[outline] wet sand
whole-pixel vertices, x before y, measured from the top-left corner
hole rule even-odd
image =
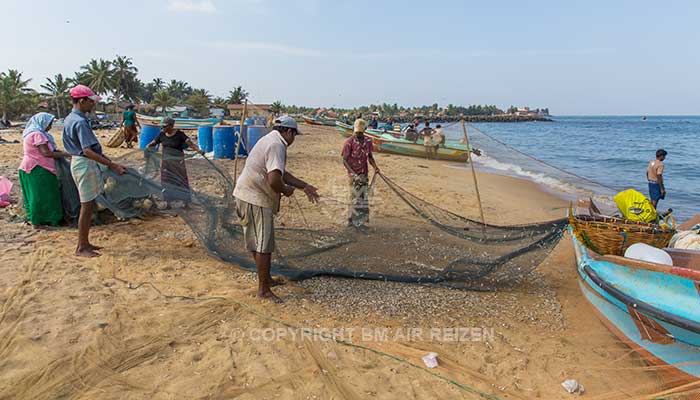
[[[278,306],[255,298],[255,275],[211,257],[179,217],[154,217],[125,221],[93,228],[94,242],[105,247],[101,258],[84,260],[73,256],[77,232],[67,228],[37,231],[21,222],[21,206],[0,210],[0,399],[100,398],[105,399],[246,399],[483,398],[479,393],[510,399],[570,399],[559,383],[570,377],[586,386],[586,398],[639,398],[662,389],[656,374],[600,323],[578,289],[572,246],[567,236],[522,286],[495,292],[472,292],[433,286],[324,277],[289,283],[276,289],[286,303]],[[445,163],[377,153],[376,159],[384,173],[409,191],[456,213],[478,219],[479,213],[470,174]],[[533,182],[479,172],[479,186],[487,222],[512,225],[564,217],[568,203],[539,189]],[[343,140],[332,128],[303,125],[304,134],[289,150],[288,168],[298,176],[315,184],[326,198],[342,198],[346,180],[339,154]],[[16,169],[21,157],[21,144],[0,144],[0,172],[15,182],[11,200],[21,202]],[[301,333],[296,326],[328,336],[335,327],[345,340],[362,348]],[[439,367],[426,371],[420,358],[429,352],[438,352]],[[455,340],[445,328],[470,328],[468,336]],[[126,149],[105,149],[109,157],[126,153]],[[403,335],[413,327],[423,331],[421,337]],[[3,139],[19,139],[20,134],[3,131]],[[370,334],[388,329],[387,341]],[[220,164],[233,173],[233,161]],[[111,133],[100,131],[104,143]],[[437,327],[433,339],[428,332]]]

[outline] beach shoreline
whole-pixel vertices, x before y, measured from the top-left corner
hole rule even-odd
[[[17,398],[92,397],[111,398],[293,398],[475,398],[473,393],[387,355],[422,366],[421,357],[432,351],[438,353],[439,367],[431,371],[480,392],[506,398],[568,399],[559,383],[573,377],[586,385],[586,393],[594,396],[650,393],[660,388],[655,376],[598,321],[578,289],[571,242],[567,236],[532,275],[520,286],[496,292],[471,292],[429,285],[323,277],[288,283],[277,290],[286,303],[275,305],[255,298],[255,275],[212,257],[180,218],[148,217],[94,227],[93,238],[106,247],[101,258],[86,260],[72,256],[77,232],[67,228],[36,231],[17,220],[17,207],[1,210],[0,304],[4,304],[0,337],[3,341],[0,381],[0,397]],[[470,171],[449,168],[450,163],[377,153],[376,160],[383,173],[414,194],[455,213],[479,220],[479,212]],[[487,224],[513,225],[559,219],[566,215],[567,202],[522,179],[476,171]],[[324,197],[344,199],[348,181],[339,156],[344,139],[331,127],[301,125],[303,134],[289,150],[288,169],[316,186]],[[333,330],[353,327],[406,332],[438,330],[441,335],[364,340],[352,335],[352,342],[381,353],[320,339],[318,335],[292,337],[297,328]],[[0,173],[13,180],[12,202],[21,201],[16,169],[21,157],[21,144],[0,145]],[[467,328],[471,338],[479,331],[480,340],[453,340],[444,334],[453,328]],[[125,154],[127,149],[105,149],[110,158]],[[232,173],[234,161],[228,160],[217,164]],[[22,134],[2,132],[5,139],[19,139]],[[97,131],[101,141],[107,141],[110,131]],[[304,210],[313,210],[302,198]]]

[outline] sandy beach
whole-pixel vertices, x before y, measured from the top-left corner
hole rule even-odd
[[[147,217],[92,228],[94,242],[105,247],[99,259],[80,259],[73,255],[77,232],[69,227],[38,231],[20,221],[21,194],[16,175],[22,152],[21,144],[1,144],[0,149],[0,174],[13,180],[12,207],[0,210],[0,399],[230,399],[431,399],[442,398],[563,399],[572,397],[560,385],[566,379],[576,379],[585,386],[587,399],[640,399],[663,388],[655,373],[600,323],[578,288],[572,245],[568,236],[525,282],[516,287],[494,292],[463,291],[436,286],[322,277],[286,284],[275,289],[286,303],[279,305],[259,300],[255,295],[255,275],[210,256],[182,220],[176,217]],[[447,163],[377,153],[376,159],[384,174],[413,193],[458,214],[477,219],[480,215],[470,172]],[[507,225],[544,221],[565,217],[567,202],[540,189],[535,183],[499,175],[477,173],[486,222]],[[330,127],[302,125],[303,134],[289,150],[288,169],[317,186],[324,197],[341,199],[347,178],[340,157],[343,138]],[[430,352],[438,353],[439,367],[428,370],[420,358]],[[469,328],[469,340],[454,340],[450,328]],[[324,339],[335,329],[346,334],[337,341]],[[6,140],[20,139],[20,132],[1,132]],[[108,156],[117,157],[127,149],[105,149]],[[362,334],[387,329],[389,338]],[[218,162],[233,175],[233,160]],[[314,208],[298,196],[313,220]],[[111,132],[97,131],[104,143]],[[424,334],[405,337],[411,329]]]

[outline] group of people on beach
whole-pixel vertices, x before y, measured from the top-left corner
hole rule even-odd
[[[70,90],[73,108],[63,122],[63,152],[59,148],[50,132],[56,116],[46,113],[38,113],[29,120],[23,132],[23,158],[19,168],[19,176],[27,218],[33,225],[58,225],[63,218],[62,197],[58,178],[57,162],[70,158],[70,174],[80,200],[80,209],[78,219],[78,241],[75,254],[82,257],[97,257],[101,248],[90,242],[89,234],[96,200],[102,191],[101,168],[108,168],[121,175],[128,173],[127,169],[106,157],[87,117],[101,98],[85,85],[77,85]],[[270,274],[272,255],[275,249],[274,230],[274,216],[279,211],[281,198],[292,196],[296,190],[302,190],[312,203],[317,203],[320,197],[317,188],[292,174],[286,168],[287,150],[301,133],[294,118],[286,115],[273,119],[271,132],[260,139],[250,152],[243,170],[234,189],[235,209],[242,228],[246,249],[251,252],[257,268],[258,280],[258,293],[260,297],[280,301],[270,288],[275,284]],[[341,153],[343,165],[348,175],[350,199],[347,223],[349,228],[363,231],[369,219],[369,166],[373,167],[375,174],[380,172],[372,152],[372,140],[364,135],[369,123],[360,118],[353,122],[353,135],[344,142]],[[163,122],[161,132],[147,147],[150,152],[157,146],[162,146],[161,177],[165,200],[169,202],[179,201],[188,202],[189,187],[184,152],[186,147],[202,153],[198,146],[184,132],[175,129],[175,121],[167,117]],[[666,193],[663,177],[665,150],[659,149],[646,170],[652,204],[656,207]],[[418,135],[422,136],[425,146],[437,152],[437,147],[444,144],[445,138],[440,125],[433,130],[427,121],[421,132],[415,132],[415,125],[409,126],[406,139],[417,141]],[[127,130],[127,146],[138,139],[137,123],[133,107],[128,107],[123,116],[123,123]]]
[[[96,257],[101,247],[90,243],[89,236],[96,200],[102,191],[100,164],[121,175],[127,173],[127,169],[105,156],[88,118],[100,98],[87,86],[77,85],[69,91],[74,109],[63,119],[62,139],[64,151],[59,150],[53,137],[49,132],[57,117],[48,113],[38,113],[29,120],[23,132],[23,157],[19,169],[19,177],[27,219],[34,226],[59,225],[64,219],[62,191],[76,190],[81,204],[78,219],[78,242],[75,255],[85,257]],[[189,190],[183,150],[186,146],[201,152],[197,145],[182,132],[174,129],[174,119],[166,119],[159,134],[147,147],[162,145],[164,157],[161,166],[161,180],[165,190],[165,201],[181,200],[183,196],[175,196],[171,194]],[[137,124],[133,107],[126,107],[123,124],[127,133],[125,137],[128,147],[138,139]],[[70,158],[70,173],[74,186],[67,188],[59,186],[57,162]],[[72,181],[63,179],[64,184]]]
[[[60,151],[50,131],[56,117],[48,113],[38,113],[29,120],[23,133],[23,156],[19,173],[27,219],[35,226],[60,224],[63,219],[62,202],[56,160],[70,159],[69,171],[80,201],[78,221],[78,241],[75,254],[82,257],[98,257],[101,247],[91,243],[89,235],[97,199],[103,189],[101,168],[108,168],[120,175],[130,173],[127,169],[105,156],[88,118],[101,98],[86,86],[78,85],[69,90],[74,109],[64,118],[62,135],[64,151]],[[293,117],[281,116],[273,120],[272,131],[260,139],[251,151],[233,192],[236,213],[242,227],[246,249],[251,252],[257,267],[259,297],[280,301],[270,289],[275,284],[270,275],[272,256],[275,248],[274,233],[274,215],[279,211],[281,196],[291,197],[297,189],[303,191],[312,203],[320,201],[317,188],[293,175],[286,169],[287,149],[301,133]],[[372,154],[372,140],[364,135],[367,122],[359,118],[354,124],[354,135],[343,143],[342,160],[349,177],[350,195],[351,199],[348,214],[348,226],[362,230],[369,219],[369,194],[368,163],[378,174],[379,170]],[[161,177],[166,202],[189,200],[181,194],[190,192],[183,149],[188,148],[201,152],[196,143],[183,132],[174,128],[174,120],[165,117],[160,134],[147,146],[147,153],[157,146],[162,146]],[[128,107],[123,116],[129,144],[137,139],[136,122],[133,107]]]

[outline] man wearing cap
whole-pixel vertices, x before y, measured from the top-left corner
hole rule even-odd
[[[295,119],[285,115],[273,120],[273,130],[258,141],[249,154],[244,168],[238,180],[233,193],[236,201],[236,210],[242,226],[246,247],[253,255],[256,265],[258,277],[258,296],[278,302],[282,302],[270,289],[273,283],[270,273],[272,253],[275,249],[274,232],[274,216],[279,211],[281,195],[289,197],[293,194],[295,189],[302,189],[312,203],[318,203],[319,196],[315,187],[296,177],[286,170],[287,148],[295,141],[295,137],[300,134]]]
[[[92,111],[96,104],[101,99],[91,89],[83,85],[77,85],[70,90],[73,106],[71,113],[65,118],[62,135],[64,148],[72,156],[71,163],[71,173],[78,189],[81,205],[78,224],[79,228],[79,235],[76,256],[95,257],[101,255],[95,251],[101,248],[93,245],[89,241],[89,233],[95,201],[101,190],[100,171],[98,167],[98,163],[108,166],[120,174],[124,174],[126,170],[103,155],[101,146],[92,129],[86,114]]]
[[[368,161],[378,174],[379,170],[372,155],[372,140],[364,135],[367,124],[363,119],[357,119],[354,124],[354,135],[346,140],[343,146],[342,153],[343,163],[349,175],[350,181],[350,201],[348,213],[348,226],[360,227],[369,221],[369,207],[368,192],[369,188],[368,169]]]

